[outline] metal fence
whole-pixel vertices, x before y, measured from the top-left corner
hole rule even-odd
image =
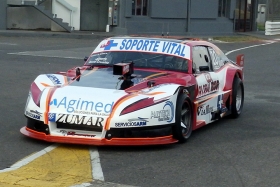
[[[265,9],[267,9],[266,14],[266,20],[269,21],[280,21],[280,0],[267,0],[266,4],[267,8]]]

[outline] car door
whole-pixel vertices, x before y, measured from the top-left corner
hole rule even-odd
[[[193,67],[194,67],[193,71],[195,72],[198,88],[198,93],[197,98],[199,98],[217,92],[219,87],[219,77],[218,77],[216,72],[213,71],[211,57],[208,50],[207,46],[195,46],[193,49]]]
[[[221,93],[220,86],[220,78],[217,73],[218,72],[213,71],[213,67],[212,58],[209,51],[208,46],[194,46],[193,49],[193,72],[196,78],[197,84],[197,88],[198,92],[196,100],[195,105],[197,109],[197,121],[203,121],[207,124],[215,120],[216,116],[215,112],[217,111],[218,100]]]

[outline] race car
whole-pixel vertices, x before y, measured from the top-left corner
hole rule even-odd
[[[243,83],[244,77],[244,54],[238,55],[235,61],[231,60],[214,44],[204,40],[138,37],[128,37],[113,37],[102,40],[89,57],[85,57],[85,63],[81,66],[72,68],[66,72],[61,72],[39,75],[31,85],[24,113],[27,119],[27,125],[21,128],[21,133],[29,137],[50,142],[95,145],[146,145],[167,144],[186,141],[191,135],[192,131],[218,120],[226,116],[236,118],[241,114],[244,101],[244,87]]]

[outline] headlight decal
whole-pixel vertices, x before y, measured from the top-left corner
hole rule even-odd
[[[124,108],[120,114],[120,116],[123,115],[136,111],[152,106],[158,104],[167,100],[167,99],[156,101],[155,102],[154,97],[150,98],[146,98],[139,100],[136,102],[131,104]]]
[[[40,100],[42,93],[42,92],[36,84],[34,81],[31,85],[30,92],[31,92],[31,96],[35,104],[39,107],[40,107]]]

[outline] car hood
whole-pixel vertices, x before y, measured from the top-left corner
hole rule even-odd
[[[122,80],[118,79],[122,76],[118,75],[113,75],[113,67],[108,67],[104,68],[98,68],[90,70],[86,70],[82,71],[80,78],[73,81],[73,77],[69,78],[68,86],[73,86],[86,87],[97,88],[110,89],[119,90]],[[133,85],[130,89],[143,89],[147,85],[146,81],[152,80],[156,81],[156,84],[169,83],[176,83],[186,85],[190,78],[190,76],[185,73],[181,73],[169,71],[150,70],[140,69],[135,69],[133,76],[136,77],[132,79]],[[138,87],[140,83],[142,86]]]
[[[124,107],[143,99],[150,99],[151,104],[155,103],[159,100],[166,99],[173,95],[177,89],[179,85],[186,85],[193,82],[192,76],[188,74],[168,71],[161,72],[157,70],[148,70],[138,69],[134,70],[134,73],[137,77],[133,79],[135,85],[125,90],[120,90],[119,87],[122,81],[118,79],[121,76],[113,75],[111,66],[104,68],[99,68],[81,71],[82,74],[79,80],[69,76],[68,75],[67,80],[65,76],[57,74],[52,74],[42,75],[37,78],[35,82],[39,89],[43,92],[40,103],[41,106],[45,106],[49,112],[57,113],[86,115],[109,116],[114,108],[119,108],[114,112],[120,114]],[[147,83],[151,80],[155,83],[153,87],[147,87]]]

